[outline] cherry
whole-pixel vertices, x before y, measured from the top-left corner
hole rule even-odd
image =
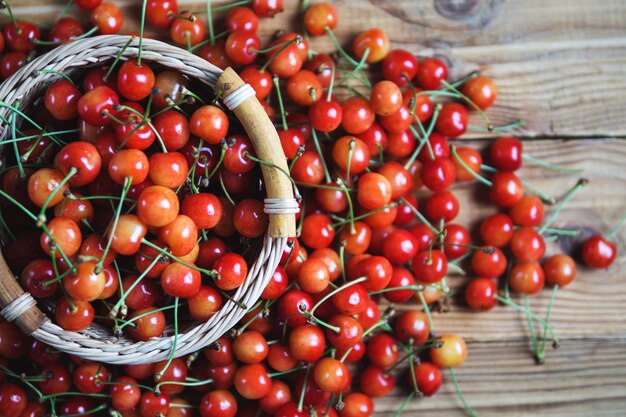
[[[520,140],[511,136],[496,139],[492,144],[490,148],[490,155],[493,166],[502,171],[516,171],[521,167],[522,161],[522,154],[523,146]]]
[[[118,34],[124,21],[124,17],[120,9],[115,4],[109,3],[102,3],[96,7],[91,11],[90,18],[91,23],[98,28],[99,33],[103,35]]]
[[[118,71],[117,78],[117,82],[118,92],[124,97],[129,100],[136,101],[142,100],[150,95],[155,84],[155,76],[151,68],[146,63],[140,64],[133,60],[128,60],[122,64]]]
[[[447,188],[454,183],[456,176],[454,165],[449,158],[438,158],[440,159],[430,160],[423,163],[420,172],[420,177],[424,185],[432,191],[441,191]]]
[[[331,345],[339,349],[346,349],[353,346],[361,341],[362,341],[363,329],[359,322],[355,319],[349,316],[341,314],[337,314],[330,318],[328,323],[332,326],[339,327],[339,332],[327,328],[326,334],[326,338]]]
[[[65,218],[73,221],[80,226],[84,226],[85,222],[90,223],[94,220],[94,208],[89,200],[83,199],[84,195],[77,193],[73,193],[73,195],[77,199],[71,199],[67,198],[61,203],[56,205],[54,210],[55,216]]]
[[[406,287],[415,285],[415,280],[411,272],[404,268],[394,268],[391,279],[388,285],[389,288],[402,287]],[[400,289],[400,290],[389,291],[384,293],[384,297],[390,302],[399,303],[405,302],[409,300],[414,296],[415,292],[413,289],[408,289],[404,290]]]
[[[82,238],[80,229],[76,223],[72,220],[67,218],[58,217],[51,220],[48,224],[48,233],[41,233],[40,245],[44,252],[49,255],[53,254],[55,258],[62,258],[64,255],[70,257],[77,253],[81,246]]]
[[[239,30],[230,33],[230,34],[226,40],[225,47],[225,52],[229,59],[235,63],[241,65],[247,65],[252,63],[258,55],[257,49],[258,51],[261,45],[260,40],[256,34],[248,31]]]
[[[250,65],[242,69],[239,73],[240,77],[247,83],[251,85],[255,90],[257,99],[260,101],[264,100],[270,93],[273,86],[271,74],[267,71],[261,70],[259,66],[255,65]]]
[[[332,242],[334,238],[335,232],[331,219],[327,216],[320,213],[316,213],[305,217],[302,226],[301,239],[304,244],[310,248],[315,249],[328,247]]]
[[[541,225],[544,218],[544,205],[540,198],[533,195],[521,197],[523,198],[509,209],[509,216],[516,225],[532,227]]]
[[[147,307],[147,308],[136,310],[129,316],[129,320],[132,320],[135,325],[134,327],[129,326],[129,332],[135,340],[146,341],[154,337],[160,337],[165,329],[166,321],[164,314],[153,307]]]
[[[268,354],[268,345],[264,336],[256,331],[252,330],[250,331],[245,331],[234,339],[232,346],[234,355],[237,360],[245,364],[251,364],[263,362]]]
[[[175,358],[170,362],[167,360],[161,361],[154,364],[155,380],[157,377],[159,382],[167,382],[169,383],[164,385],[158,389],[164,393],[171,396],[182,392],[185,387],[178,384],[187,380],[187,365],[183,359],[179,358]]]
[[[248,154],[254,156],[253,146],[248,137],[240,135],[234,135],[227,139],[229,146],[224,155],[223,165],[225,169],[232,173],[245,173],[253,169],[257,163],[245,156]]]
[[[398,340],[404,343],[407,343],[412,340],[416,344],[422,343],[429,339],[430,335],[430,328],[426,314],[420,311],[414,310],[410,310],[404,312],[397,317],[393,326],[395,335]]]
[[[140,280],[138,284],[135,284],[138,278],[136,275],[127,275],[122,280],[121,284],[122,288],[125,292],[125,296],[124,301],[126,305],[132,309],[143,309],[151,306],[155,304],[159,301],[161,293],[160,289],[153,281],[145,280]],[[130,288],[134,285],[134,288]]]
[[[318,293],[326,289],[329,285],[330,279],[328,268],[324,262],[319,259],[311,258],[304,261],[298,273],[298,284],[302,290],[310,294]]]
[[[7,417],[20,416],[25,409],[26,408],[28,399],[26,394],[22,388],[16,385],[9,383],[3,383],[0,387],[0,406],[2,410],[2,414]]]
[[[582,259],[585,264],[590,267],[599,269],[608,267],[613,263],[617,255],[617,249],[615,244],[604,237],[600,235],[593,235],[585,240],[582,247]]]
[[[229,127],[229,121],[224,111],[217,107],[212,105],[205,105],[196,110],[193,114],[189,122],[191,133],[199,137],[209,144],[219,144],[227,135]]]
[[[383,30],[376,28],[372,28],[358,35],[352,42],[352,49],[357,59],[361,60],[365,54],[367,49],[369,52],[366,59],[366,63],[375,63],[384,59],[387,55],[390,48],[389,39],[387,35]]]
[[[258,17],[254,11],[247,7],[235,7],[228,12],[226,16],[226,27],[232,32],[240,30],[252,32],[256,32],[259,24]]]
[[[399,358],[400,354],[400,348],[396,339],[391,335],[384,333],[379,333],[372,337],[367,344],[367,355],[372,365],[384,369],[393,366]]]
[[[177,263],[172,263],[161,273],[161,285],[164,292],[168,295],[187,299],[193,297],[198,294],[202,283],[202,280],[200,272],[196,270],[176,262]]]
[[[149,0],[146,5],[146,19],[149,24],[159,29],[167,29],[172,23],[176,15],[178,15],[178,4],[177,0]]]
[[[542,258],[545,252],[545,242],[542,236],[532,227],[521,227],[514,232],[510,244],[514,256],[521,262],[530,262],[537,261]]]
[[[435,233],[425,224],[418,224],[408,229],[416,238],[418,243],[418,247],[420,251],[428,249],[435,237]]]
[[[427,90],[435,90],[439,88],[441,84],[441,82],[446,80],[448,73],[448,69],[445,63],[441,60],[437,58],[425,58],[420,62],[416,78],[421,87]]]
[[[505,214],[497,213],[484,219],[480,227],[480,232],[483,242],[488,245],[500,248],[504,247],[508,245],[513,235],[513,223],[510,217]]]
[[[467,356],[467,347],[465,341],[460,336],[452,334],[446,334],[439,337],[438,340],[442,343],[440,347],[432,347],[430,350],[430,354],[433,364],[440,368],[448,368],[460,366],[465,360]]]
[[[409,51],[402,49],[394,49],[389,52],[382,63],[382,70],[384,78],[393,82],[401,87],[407,84],[410,80],[414,78],[417,73],[419,65],[417,58]]]
[[[58,301],[55,308],[55,318],[58,325],[65,330],[70,331],[81,331],[88,327],[93,321],[95,312],[90,303],[83,301],[73,301],[73,308],[65,297],[61,297]]]
[[[398,85],[391,81],[383,80],[374,85],[371,91],[370,100],[371,109],[378,115],[383,116],[389,116],[397,112],[403,104],[403,97]]]
[[[550,285],[557,285],[560,287],[564,287],[573,281],[576,275],[576,263],[570,256],[563,254],[555,254],[548,258],[543,264],[543,268],[546,282]]]
[[[469,231],[464,226],[457,224],[449,224],[445,226],[447,232],[444,241],[444,252],[449,259],[455,259],[463,255],[467,252],[467,247],[470,243],[470,238]]]
[[[111,119],[107,116],[114,113],[114,108],[119,102],[119,98],[116,92],[108,86],[102,85],[94,88],[88,91],[79,98],[77,103],[78,113],[80,117],[90,124],[96,126],[103,126],[111,123]]]
[[[369,366],[362,371],[360,378],[360,388],[365,394],[371,397],[383,397],[389,395],[395,386],[396,382],[395,378],[393,374],[387,373],[383,370],[375,366]]]
[[[19,358],[25,354],[28,341],[26,335],[13,323],[6,322],[0,324],[0,353],[4,358],[15,359]]]
[[[28,57],[26,53],[20,52],[11,51],[4,54],[0,59],[0,74],[4,80],[8,78],[19,70],[27,61]]]
[[[182,203],[182,212],[193,220],[197,227],[201,229],[209,229],[215,227],[219,221],[222,215],[222,206],[220,201],[215,195],[208,193],[200,193],[187,196]]]
[[[302,106],[309,106],[322,98],[322,87],[321,83],[315,74],[311,71],[304,69],[299,71],[288,79],[286,85],[286,91],[290,99],[295,103]]]
[[[196,295],[188,299],[189,312],[194,320],[202,321],[206,321],[218,311],[222,305],[222,298],[218,291],[210,287],[202,285]]]
[[[304,63],[304,68],[313,71],[316,75],[324,88],[328,88],[329,87],[334,76],[333,68],[336,64],[332,57],[326,54],[318,53]]]
[[[214,390],[204,395],[200,401],[199,409],[201,417],[233,417],[237,415],[238,407],[236,398],[228,390]]]
[[[105,283],[105,275],[100,271],[96,271],[96,261],[86,261],[75,265],[76,272],[65,276],[62,281],[65,290],[72,300],[83,301],[92,301],[97,299],[104,289]]]
[[[60,170],[49,168],[40,168],[32,174],[28,180],[27,186],[29,199],[38,207],[43,207],[47,203],[47,207],[54,207],[63,200],[65,191],[69,189],[68,183],[61,185],[65,176]]]
[[[43,404],[35,401],[29,401],[24,409],[20,415],[20,417],[44,417],[47,412]]]
[[[382,174],[369,172],[361,176],[357,184],[357,198],[360,205],[364,208],[369,210],[373,210],[381,208],[389,204],[392,194],[391,184]]]
[[[458,200],[453,193],[447,190],[441,190],[443,191],[438,191],[427,198],[424,213],[428,219],[434,222],[438,222],[442,220],[448,222],[457,217],[460,209],[460,205]]]
[[[490,200],[497,205],[505,208],[513,206],[521,200],[523,196],[524,187],[520,179],[513,172],[502,171],[495,174],[491,179],[492,185],[489,191]]]
[[[155,184],[170,188],[176,188],[183,184],[187,178],[189,168],[186,158],[180,152],[156,152],[151,155],[149,159],[149,174],[150,178]]]
[[[481,154],[476,150],[470,147],[463,146],[456,148],[456,154],[458,158],[452,158],[452,161],[455,167],[457,181],[473,181],[476,177],[464,167],[458,160],[459,159],[473,172],[477,173],[480,171],[483,160]]]
[[[279,407],[274,413],[274,417],[306,417],[310,416],[309,412],[305,411],[299,410],[298,404],[291,402],[287,402]]]
[[[379,291],[387,287],[393,272],[393,267],[387,258],[380,256],[370,256],[360,261],[356,266],[356,275],[359,277],[365,277],[367,278],[362,284],[368,292]]]
[[[426,251],[419,252],[412,261],[412,270],[417,280],[428,283],[433,283],[439,281],[446,275],[448,262],[446,256],[443,252],[436,250],[424,250]]]
[[[289,370],[294,368],[297,364],[297,360],[292,356],[289,348],[283,344],[279,343],[276,343],[269,346],[267,361],[269,366],[275,370],[281,372]]]
[[[163,415],[167,415],[170,407],[170,397],[165,393],[161,393],[157,396],[154,391],[144,391],[140,398],[139,411],[141,417],[157,417]]]
[[[73,378],[74,384],[80,392],[87,394],[99,393],[107,387],[103,383],[108,382],[110,375],[109,371],[102,364],[92,363],[88,363],[77,367],[74,371]]]
[[[220,40],[213,44],[206,44],[201,47],[197,51],[197,55],[221,69],[225,69],[234,64],[226,54],[225,49],[225,40]]]
[[[531,261],[529,262],[522,262],[517,264],[512,267],[508,277],[509,286],[513,291],[525,294],[534,294],[540,291],[544,287],[545,277],[544,272],[539,263]]]
[[[412,195],[408,194],[403,197],[406,201],[402,201],[397,207],[397,214],[393,224],[399,227],[405,227],[413,223],[416,218],[416,216],[411,207],[417,207],[418,205],[416,198]]]
[[[479,276],[483,276],[489,278],[496,278],[500,276],[505,272],[507,265],[507,260],[501,250],[496,247],[490,246],[486,246],[481,250],[476,250],[473,255],[471,262],[474,273]]]
[[[404,132],[409,129],[409,127],[414,121],[414,117],[411,115],[410,110],[406,105],[402,105],[398,111],[390,115],[386,116],[379,116],[378,119],[383,128],[390,134],[394,133],[398,134]]]
[[[133,255],[140,249],[141,241],[147,232],[147,226],[140,220],[138,216],[130,214],[124,214],[119,217],[117,226],[115,231],[109,230],[107,234],[107,239],[111,239],[111,248],[118,253],[124,255]]]
[[[67,121],[75,119],[78,114],[77,104],[81,94],[77,87],[72,83],[64,79],[55,82],[48,87],[44,96],[44,104],[46,108],[56,120]]]
[[[434,159],[445,158],[450,158],[450,146],[446,137],[436,132],[432,132],[428,137],[428,142],[429,146],[433,153],[433,156],[431,156],[428,146],[424,146],[421,150],[418,155],[418,160],[422,162],[426,162]]]
[[[375,114],[370,105],[369,101],[356,95],[345,100],[342,104],[342,109],[343,115],[342,122],[342,126],[346,132],[353,135],[365,132],[375,121]]]
[[[288,340],[290,356],[297,360],[314,363],[322,357],[325,349],[325,341],[324,332],[316,326],[311,324],[307,324],[294,328],[291,332]]]
[[[466,107],[458,103],[444,103],[439,113],[439,116],[435,124],[436,130],[443,135],[451,138],[455,138],[463,134],[467,129],[468,124],[469,112]]]
[[[495,297],[497,294],[497,284],[493,279],[487,278],[476,278],[470,282],[465,291],[465,299],[469,307],[474,310],[486,311],[494,308],[497,304]]]
[[[343,400],[344,405],[340,413],[340,417],[368,417],[372,415],[374,411],[374,403],[370,397],[362,393],[357,392],[353,392],[344,397]]]
[[[352,316],[360,314],[364,311],[367,305],[368,297],[367,289],[362,284],[354,284],[350,285],[344,284],[341,290],[334,295],[331,300],[333,305],[337,311],[343,314]]]
[[[335,101],[319,100],[311,104],[308,115],[311,123],[312,128],[324,132],[331,132],[337,129],[341,123],[343,116],[343,111],[341,105]]]
[[[349,371],[345,364],[337,359],[326,357],[317,362],[313,370],[313,378],[316,384],[324,391],[332,393],[336,393],[345,389],[350,380]]]
[[[159,227],[167,225],[176,219],[179,211],[179,199],[171,189],[158,185],[146,187],[141,193],[137,201],[137,214],[143,223],[152,227]]]
[[[183,12],[172,21],[170,28],[170,37],[175,44],[185,47],[189,45],[192,46],[196,45],[204,40],[206,36],[206,29],[204,23],[193,15],[188,12]]]
[[[283,382],[278,380],[273,380],[271,389],[270,393],[266,396],[259,400],[259,405],[262,410],[271,413],[275,413],[279,408],[285,404],[289,403],[291,400],[291,390],[290,386]]]
[[[48,40],[56,44],[65,44],[84,34],[84,31],[80,22],[73,18],[69,17],[63,17],[58,19],[48,34]]]
[[[266,396],[271,391],[272,383],[271,379],[268,375],[265,366],[260,364],[252,364],[240,367],[235,374],[234,381],[234,385],[238,393],[243,397],[250,400],[259,399]]]
[[[413,259],[419,250],[417,239],[408,230],[398,229],[393,231],[383,243],[383,254],[389,261],[397,265],[401,265],[406,263]],[[394,268],[394,275],[396,270]]]
[[[326,28],[333,30],[336,26],[338,22],[338,18],[336,9],[332,4],[325,2],[314,4],[307,9],[304,15],[304,23],[308,34],[312,36],[319,36],[325,34]]]
[[[252,9],[258,16],[263,17],[273,17],[274,15],[283,11],[283,0],[252,0]]]
[[[238,233],[243,236],[249,238],[256,238],[264,234],[267,228],[269,219],[267,214],[264,211],[264,204],[260,200],[254,199],[243,199],[236,205],[233,217],[234,226]]]
[[[225,254],[216,259],[213,266],[218,275],[215,281],[216,286],[221,289],[226,291],[238,288],[246,278],[248,270],[247,264],[242,256],[234,253],[225,253]]]
[[[33,23],[21,20],[8,23],[3,29],[4,40],[9,48],[16,52],[28,52],[34,49],[37,45],[36,41],[40,39],[40,30],[38,26]]]
[[[340,185],[336,183],[326,183],[323,188],[317,188],[315,191],[315,200],[324,211],[331,213],[340,213],[348,207],[348,200],[345,191],[341,189]]]
[[[118,376],[112,380],[113,383],[110,388],[111,401],[113,408],[117,411],[122,412],[130,410],[139,404],[141,394],[140,389],[137,385],[137,381],[135,379],[128,376]]]
[[[443,377],[441,372],[437,366],[430,362],[423,361],[415,365],[413,369],[413,375],[417,385],[417,389],[425,396],[432,396],[438,391],[443,381]],[[409,374],[408,381],[409,386],[413,384],[413,379]]]
[[[491,78],[484,76],[478,76],[469,79],[463,86],[462,93],[470,99],[476,106],[482,110],[485,110],[493,104],[497,96],[498,92],[497,88],[494,82]]]

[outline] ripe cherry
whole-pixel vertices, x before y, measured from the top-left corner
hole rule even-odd
[[[389,116],[397,112],[403,104],[403,97],[398,85],[391,81],[383,80],[374,85],[371,91],[370,100],[371,109],[378,115],[383,116]]]
[[[438,89],[443,81],[447,78],[448,72],[446,64],[441,60],[437,58],[426,58],[420,62],[416,78],[420,86],[426,90],[434,90]]]
[[[440,159],[430,160],[423,163],[420,172],[420,176],[423,184],[432,191],[440,191],[445,189],[454,183],[456,176],[454,165],[449,158],[438,158]]]
[[[443,135],[451,138],[455,138],[463,134],[467,129],[468,124],[469,112],[466,107],[458,103],[445,103],[442,107],[439,113],[439,116],[435,124],[436,130]]]
[[[470,99],[476,106],[482,110],[485,110],[491,106],[496,99],[498,92],[496,85],[491,78],[484,76],[478,76],[470,79],[463,85],[462,93]]]
[[[250,400],[259,399],[265,396],[270,392],[272,384],[271,378],[268,375],[265,366],[260,364],[244,365],[236,371],[234,379],[234,384],[237,391],[242,397]]]
[[[228,58],[237,64],[242,65],[247,65],[252,63],[258,55],[258,51],[261,45],[260,40],[257,35],[252,32],[240,30],[229,33],[230,34],[226,40],[225,47],[225,51]]]
[[[200,401],[199,408],[201,417],[233,417],[237,415],[238,407],[237,400],[231,392],[226,390],[214,390],[204,395]]]
[[[532,227],[521,227],[514,232],[510,243],[511,250],[517,259],[522,262],[530,262],[537,261],[542,258],[545,252],[545,242],[542,236]]]
[[[593,235],[585,240],[582,247],[582,258],[585,264],[590,267],[599,269],[608,267],[613,263],[617,255],[617,249],[615,244],[604,237],[600,235]]]
[[[412,262],[412,269],[416,279],[422,282],[432,283],[439,281],[446,275],[447,271],[448,263],[446,255],[442,252],[438,250],[426,250],[418,253]]]
[[[176,15],[178,15],[178,4],[177,0],[149,0],[146,6],[146,19],[150,25],[158,29],[167,29],[172,23]]]
[[[33,50],[37,45],[36,41],[40,39],[40,30],[38,26],[33,23],[22,20],[17,21],[6,24],[3,29],[4,40],[9,48],[16,52],[27,52]]]
[[[289,348],[290,354],[294,359],[312,363],[314,363],[322,357],[325,349],[325,341],[324,332],[319,328],[311,324],[305,324],[305,325],[294,328],[289,336]]]
[[[505,214],[498,213],[485,218],[482,222],[480,228],[480,232],[483,242],[487,245],[494,246],[500,248],[507,246],[513,235],[513,223],[510,217]]]
[[[226,291],[238,288],[246,278],[248,270],[247,263],[241,255],[234,253],[226,253],[215,260],[214,265],[214,270],[217,272],[218,276],[215,280],[216,287]]]
[[[487,278],[476,278],[470,282],[465,291],[465,299],[468,305],[471,309],[485,311],[493,308],[497,305],[497,301],[494,296],[497,295],[497,284],[493,279]]]
[[[511,136],[496,139],[492,144],[490,148],[490,155],[493,166],[502,171],[516,171],[521,167],[522,161],[522,154],[523,146],[520,140]]]
[[[419,64],[416,57],[409,51],[402,49],[394,49],[388,53],[383,62],[382,66],[382,70],[384,78],[393,82],[401,87],[405,85],[414,78],[418,70]]]
[[[194,15],[192,15],[188,12],[184,12],[177,16],[173,21],[170,27],[170,37],[175,44],[185,47],[188,45],[192,46],[196,45],[205,39],[206,31],[204,23]]]
[[[375,114],[370,105],[369,101],[356,95],[345,100],[342,104],[342,109],[343,113],[342,124],[344,130],[350,134],[359,134],[366,131],[375,121]]]
[[[474,273],[478,276],[483,276],[489,278],[496,278],[500,276],[505,272],[507,265],[507,260],[501,250],[496,247],[490,246],[486,246],[481,250],[476,250],[473,255],[471,262]]]
[[[430,354],[433,364],[440,368],[447,368],[461,366],[467,357],[467,347],[465,341],[460,336],[452,334],[447,334],[439,337],[438,340],[442,343],[441,347],[432,347],[430,350]]]
[[[495,174],[491,179],[492,185],[489,191],[490,200],[495,204],[501,207],[507,208],[515,205],[522,199],[524,190],[522,182],[513,172],[502,171]]]
[[[543,267],[546,283],[550,285],[557,285],[560,287],[564,287],[573,281],[576,275],[576,263],[570,256],[563,254],[555,254],[550,257],[543,263]]]
[[[512,267],[508,277],[509,286],[513,291],[525,294],[534,294],[540,291],[544,287],[545,277],[543,269],[539,263],[530,261],[532,262],[522,262],[517,264]]]
[[[52,115],[55,119],[63,121],[68,121],[76,118],[78,114],[77,104],[81,94],[77,87],[72,83],[64,79],[62,79],[52,84],[48,87],[44,96],[44,104],[46,108]]]
[[[151,68],[146,63],[140,64],[133,60],[128,60],[122,64],[118,71],[117,82],[118,91],[121,95],[129,100],[136,101],[142,100],[150,95],[155,84],[155,76]]]
[[[124,21],[124,17],[119,7],[112,3],[102,3],[91,11],[90,18],[91,23],[98,28],[99,33],[103,35],[112,34],[118,34]]]
[[[390,46],[387,34],[382,30],[378,28],[372,28],[358,35],[352,42],[352,49],[358,60],[362,59],[366,52],[366,50],[369,50],[366,60],[367,63],[375,63],[384,59],[388,54]]]
[[[423,361],[414,366],[413,371],[417,387],[422,394],[426,396],[433,396],[439,389],[443,380],[442,374],[439,368],[430,362]],[[409,374],[408,383],[411,387],[413,383],[413,379]]]

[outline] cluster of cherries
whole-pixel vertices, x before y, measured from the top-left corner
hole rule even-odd
[[[561,169],[526,155],[519,140],[509,136],[492,141],[485,165],[481,152],[469,146],[449,144],[470,129],[494,132],[517,126],[493,127],[484,111],[496,100],[497,88],[490,78],[476,74],[448,83],[446,62],[434,57],[418,59],[409,51],[391,48],[385,31],[371,28],[354,38],[349,54],[333,36],[339,14],[329,2],[304,7],[302,33],[280,33],[264,50],[256,33],[260,19],[282,11],[282,0],[251,0],[194,12],[179,10],[176,0],[148,0],[143,3],[145,21],[155,29],[168,30],[172,42],[201,56],[219,67],[236,66],[275,122],[294,186],[302,197],[297,236],[290,239],[271,281],[238,326],[201,352],[152,364],[119,366],[88,362],[59,352],[21,333],[13,323],[0,323],[0,413],[9,417],[70,416],[111,412],[126,417],[340,416],[367,417],[374,412],[374,398],[386,396],[401,384],[408,394],[397,415],[416,397],[435,395],[447,371],[469,414],[474,415],[461,393],[454,371],[467,358],[467,347],[460,335],[436,333],[430,308],[444,303],[453,293],[445,279],[449,273],[468,273],[465,302],[473,310],[490,310],[500,302],[521,312],[544,328],[543,339],[532,331],[536,360],[543,361],[546,340],[558,341],[550,322],[513,301],[512,294],[532,295],[549,285],[556,290],[575,279],[576,263],[568,254],[545,256],[546,242],[580,232],[550,227],[561,209],[587,181],[581,179],[558,204],[515,174],[524,160],[551,169]],[[25,123],[6,143],[2,217],[9,241],[2,253],[26,290],[38,298],[56,300],[55,319],[65,329],[78,331],[95,321],[144,341],[161,334],[167,322],[185,316],[207,321],[245,278],[248,269],[242,255],[267,227],[258,165],[267,162],[257,159],[249,141],[221,108],[196,94],[193,82],[174,72],[155,68],[141,58],[87,71],[82,80],[63,77],[50,86]],[[7,76],[20,66],[3,64],[6,55],[31,52],[37,44],[62,43],[91,34],[70,17],[62,17],[44,42],[36,25],[17,20],[3,28],[5,43],[13,50],[0,58],[2,76]],[[461,206],[450,187],[470,180],[488,188],[488,198],[498,211],[480,223],[480,246],[471,245],[470,230],[455,221]],[[582,241],[582,262],[593,268],[607,268],[616,258],[615,229],[604,237],[597,234]],[[123,18],[116,6],[96,0],[74,0],[78,7],[89,10],[98,33],[117,33]],[[338,48],[332,56],[311,51],[309,38],[328,35]],[[215,35],[210,19],[218,10],[226,10],[226,31]],[[485,120],[485,127],[468,125],[471,111]],[[371,83],[372,67],[379,68],[383,80]],[[558,205],[544,220],[544,202]]]

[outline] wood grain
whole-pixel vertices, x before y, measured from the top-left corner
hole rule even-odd
[[[505,2],[501,0],[396,0],[334,1],[340,15],[341,24],[336,29],[337,36],[347,42],[365,27],[378,26],[386,30],[394,47],[403,47],[422,55],[436,55],[449,61],[452,79],[477,69],[495,78],[500,90],[500,96],[490,113],[496,125],[504,125],[521,118],[527,123],[515,133],[526,136],[553,137],[571,136],[586,137],[599,135],[610,136],[626,136],[626,126],[623,122],[624,99],[620,94],[626,87],[626,4],[620,0],[597,1],[593,0],[530,0]],[[42,0],[13,0],[16,14],[41,22],[50,22],[59,12],[65,1],[46,2],[42,7]],[[277,29],[298,28],[299,0],[285,1],[286,12],[262,21],[260,34],[266,41]],[[133,31],[138,29],[139,1],[116,1],[125,11],[126,20],[123,31]],[[311,40],[313,48],[319,51],[330,51],[334,48],[327,36]],[[197,0],[180,0],[181,9],[205,11],[205,3]],[[88,15],[73,8],[71,13],[86,21]],[[473,119],[472,124],[482,124],[479,119]],[[216,0],[215,5],[229,3]]]

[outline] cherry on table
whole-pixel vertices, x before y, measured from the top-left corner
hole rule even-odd
[[[495,297],[497,294],[497,286],[496,281],[490,278],[480,277],[472,280],[467,287],[465,291],[465,300],[469,307],[474,310],[485,311],[489,310],[495,307],[498,303]]]
[[[462,87],[461,92],[473,102],[479,109],[484,110],[492,106],[496,99],[498,92],[496,85],[491,78],[484,76],[479,76],[468,79]]]
[[[440,369],[431,362],[422,361],[414,366],[413,371],[418,390],[425,396],[432,396],[438,391],[443,381],[443,377]],[[413,383],[413,379],[410,374],[407,379],[407,382],[411,387]]]
[[[414,54],[409,51],[402,49],[394,49],[389,52],[383,61],[382,66],[383,77],[386,79],[391,81],[401,87],[405,85],[414,78],[418,70],[419,64],[417,59]]]
[[[512,291],[524,294],[534,294],[539,292],[544,287],[545,279],[544,271],[539,263],[534,261],[530,261],[526,262],[520,262],[512,267],[508,277],[509,285]]]
[[[590,267],[599,269],[608,267],[615,261],[617,254],[617,249],[615,243],[600,235],[593,235],[585,240],[582,247],[582,259],[585,264]]]
[[[445,81],[449,72],[446,64],[441,60],[437,58],[425,58],[420,62],[416,77],[419,85],[426,90],[435,90],[439,88],[441,84],[441,81]]]
[[[544,272],[546,284],[554,286],[557,285],[562,288],[566,286],[573,281],[576,275],[576,263],[570,256],[563,254],[555,254],[546,259],[542,265]]]
[[[465,106],[459,103],[452,102],[443,104],[439,113],[439,115],[435,124],[435,129],[443,135],[451,138],[455,138],[462,135],[466,131],[468,126],[469,112]]]
[[[476,250],[472,256],[471,262],[474,273],[478,276],[482,276],[490,278],[496,278],[500,276],[505,272],[507,265],[507,260],[505,256],[499,248],[492,246],[485,246],[480,250]]]

